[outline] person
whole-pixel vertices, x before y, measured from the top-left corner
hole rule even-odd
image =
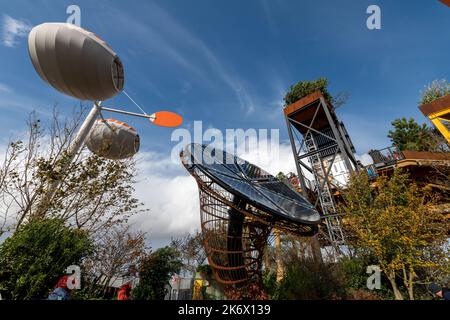
[[[444,288],[441,286],[435,283],[431,283],[428,287],[428,288],[432,294],[444,300],[450,300],[450,289],[448,288]]]
[[[67,288],[67,283],[69,279],[69,275],[66,275],[61,277],[56,285],[53,290],[53,291],[49,293],[47,300],[70,300],[70,291],[68,287]]]
[[[131,300],[131,292],[132,288],[130,283],[125,283],[125,284],[121,286],[119,290],[117,299],[120,300]]]
[[[122,285],[119,289],[118,295],[117,298],[119,300],[131,300],[133,299],[132,292],[136,287],[139,283],[139,275],[137,269],[135,265],[130,265],[128,268],[127,272],[122,275]]]

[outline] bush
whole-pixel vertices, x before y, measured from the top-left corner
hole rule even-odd
[[[434,80],[432,83],[425,87],[425,89],[422,93],[422,98],[420,103],[423,105],[424,104],[428,104],[440,98],[450,94],[450,86],[445,79],[441,79],[443,80]]]
[[[166,293],[165,286],[169,284],[169,281],[172,275],[178,273],[183,265],[178,251],[172,247],[165,247],[159,249],[153,253],[144,258],[141,264],[139,272],[140,277],[140,281],[138,285],[134,290],[133,295],[136,300],[163,300]]]
[[[346,287],[351,290],[357,290],[365,288],[368,275],[366,273],[366,268],[368,263],[362,259],[353,258],[353,259],[344,257],[340,262],[340,266],[346,277]]]
[[[319,264],[310,259],[305,259],[300,263],[292,264],[287,268],[285,277],[278,287],[277,293],[274,298],[285,300],[308,300],[331,299],[342,299],[346,297],[345,286],[345,276],[339,266],[334,264]]]
[[[340,268],[345,275],[346,299],[353,300],[368,300],[391,299],[393,297],[389,289],[389,284],[386,278],[382,276],[381,279],[381,289],[379,290],[369,291],[367,287],[367,280],[369,275],[366,272],[367,266],[376,264],[374,258],[366,257],[363,254],[362,257],[345,257],[339,261]]]
[[[4,298],[17,300],[38,299],[44,299],[60,277],[65,274],[65,270],[68,266],[80,264],[81,260],[91,251],[91,243],[86,232],[69,228],[60,219],[45,219],[43,220],[35,220],[22,226],[0,246],[0,290]]]
[[[196,271],[197,269],[197,272],[201,273],[208,277],[212,276],[213,272],[211,267],[208,265],[198,265]]]
[[[275,296],[278,288],[278,285],[276,279],[276,272],[269,270],[265,270],[263,273],[263,290],[271,297]]]
[[[290,87],[289,91],[284,98],[285,104],[289,105],[317,91],[321,92],[327,101],[333,102],[333,98],[329,93],[327,89],[328,83],[328,79],[324,78],[321,78],[314,81],[301,81],[294,85]]]
[[[309,258],[300,258],[289,264],[286,273],[285,277],[280,284],[276,284],[276,274],[272,271],[266,271],[263,275],[264,290],[269,294],[272,299],[289,300],[339,300],[343,299],[352,300],[370,300],[391,299],[392,295],[387,287],[389,285],[386,279],[382,276],[381,290],[370,291],[367,287],[367,278],[366,267],[373,264],[369,257],[344,257],[336,263],[330,263],[320,264]]]

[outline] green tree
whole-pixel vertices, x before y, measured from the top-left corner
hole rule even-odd
[[[59,219],[39,219],[23,224],[14,234],[0,245],[0,291],[4,298],[17,300],[46,298],[49,291],[56,283],[59,277],[65,274],[66,268],[71,265],[79,265],[81,261],[91,251],[91,243],[86,232],[72,229],[64,225],[63,221]]]
[[[437,143],[431,128],[430,128],[425,124],[420,125],[412,118],[408,120],[405,118],[397,119],[392,122],[393,129],[389,131],[388,136],[391,140],[393,144],[401,150],[420,151],[434,151],[437,147]]]
[[[424,282],[428,279],[420,279],[421,270],[442,270],[449,271],[448,256],[449,252],[445,245],[447,237],[447,223],[441,214],[433,211],[427,200],[427,192],[411,182],[407,174],[396,170],[391,178],[384,176],[378,178],[376,182],[377,188],[373,189],[366,173],[360,173],[352,176],[348,187],[343,194],[346,203],[340,206],[340,211],[346,214],[345,221],[350,246],[366,251],[370,254],[389,280],[396,299],[403,299],[404,295],[399,285],[400,281],[410,300],[414,298],[414,286],[419,282]]]
[[[34,217],[45,218],[59,218],[64,220],[66,224],[94,233],[103,229],[126,222],[128,218],[134,214],[144,211],[140,209],[142,204],[133,195],[134,191],[133,186],[135,174],[135,160],[129,159],[118,161],[104,159],[84,150],[78,154],[65,171],[61,170],[69,158],[67,150],[84,118],[84,109],[79,109],[67,120],[60,119],[55,108],[54,117],[49,128],[45,128],[34,112],[29,117],[27,136],[9,144],[3,163],[0,163],[0,235],[5,231],[13,231],[23,223]],[[50,201],[46,201],[46,188],[55,181],[60,182],[56,193]]]
[[[140,272],[139,270],[140,280],[138,285],[134,290],[133,295],[136,300],[163,300],[166,293],[165,285],[169,284],[170,277],[177,273],[178,273],[183,265],[180,254],[174,247],[165,247],[157,250],[143,259],[140,265]]]

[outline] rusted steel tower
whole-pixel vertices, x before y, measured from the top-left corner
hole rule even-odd
[[[331,244],[336,247],[345,243],[345,239],[342,229],[340,217],[336,209],[335,195],[339,189],[345,186],[350,174],[359,168],[354,155],[355,150],[343,123],[338,119],[333,107],[320,92],[315,92],[284,108],[284,112],[301,188],[304,195],[315,200],[315,206],[320,208],[326,224],[328,239]]]

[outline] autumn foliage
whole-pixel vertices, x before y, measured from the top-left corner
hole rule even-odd
[[[374,189],[365,173],[354,175],[351,179],[349,187],[344,193],[345,204],[340,207],[341,211],[346,214],[345,224],[350,237],[349,241],[352,246],[360,249],[373,256],[390,283],[396,299],[403,299],[405,291],[410,299],[414,299],[414,287],[417,282],[423,282],[427,280],[422,278],[439,271],[449,272],[448,253],[445,248],[447,227],[446,222],[441,214],[431,210],[432,199],[425,189],[420,188],[410,180],[407,173],[396,170],[391,177],[379,176]]]

